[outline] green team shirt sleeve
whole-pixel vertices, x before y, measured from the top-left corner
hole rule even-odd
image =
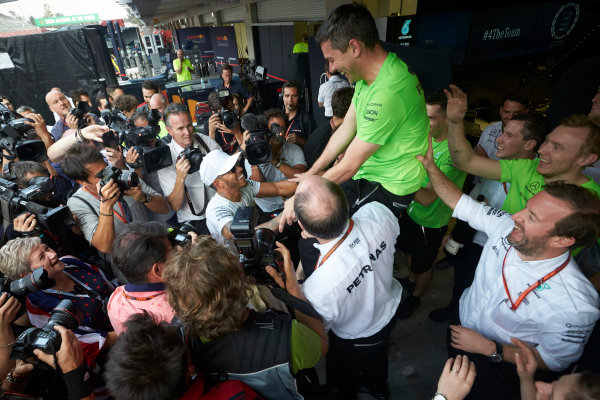
[[[321,340],[317,333],[305,325],[296,320],[292,320],[291,335],[291,361],[292,371],[295,375],[299,370],[310,368],[315,366],[321,357]]]

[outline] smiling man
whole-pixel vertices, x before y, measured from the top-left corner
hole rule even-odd
[[[385,205],[398,217],[411,202],[425,179],[425,173],[422,167],[415,159],[415,155],[426,152],[429,122],[426,110],[424,94],[417,77],[401,59],[383,49],[374,19],[364,5],[354,3],[340,6],[331,13],[320,28],[315,38],[332,70],[341,71],[355,86],[355,93],[343,123],[329,141],[321,156],[317,159],[307,174],[312,175],[323,171],[345,150],[345,156],[339,163],[325,172],[324,177],[341,185],[351,206],[350,213],[357,212],[358,206],[373,201],[378,201]],[[289,223],[294,219],[290,201],[284,213],[285,220]]]
[[[460,320],[450,325],[450,350],[466,353],[476,365],[477,376],[469,398],[480,399],[507,399],[518,392],[518,379],[515,366],[516,356],[521,350],[511,342],[512,337],[532,345],[539,367],[556,371],[561,371],[581,356],[585,344],[600,314],[598,293],[581,272],[570,254],[570,249],[593,242],[600,234],[600,200],[597,195],[579,186],[562,182],[551,182],[529,199],[524,209],[513,215],[484,205],[463,194],[434,164],[432,153],[428,152],[427,157],[422,159],[436,194],[454,211],[453,216],[466,221],[476,229],[484,231],[489,237],[477,267],[473,284],[463,294],[460,301]]]
[[[581,172],[584,168],[595,163],[600,156],[600,128],[584,115],[573,115],[562,120],[560,125],[547,135],[545,141],[538,150],[539,159],[530,160],[492,160],[476,155],[466,139],[464,133],[463,119],[467,108],[467,95],[457,87],[451,84],[451,90],[446,92],[448,99],[447,111],[449,122],[448,144],[455,166],[463,171],[486,178],[511,183],[510,189],[502,206],[503,210],[514,213],[524,208],[528,200],[541,190],[544,184],[555,181],[562,181],[581,186],[600,195],[600,186]]]

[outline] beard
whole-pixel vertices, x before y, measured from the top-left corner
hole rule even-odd
[[[534,257],[538,256],[543,253],[546,249],[546,244],[547,240],[550,236],[547,235],[540,238],[533,239],[527,236],[527,235],[521,226],[517,227],[517,225],[515,222],[515,227],[511,233],[507,236],[507,240],[517,251],[523,255],[530,257]],[[517,229],[520,229],[521,235],[520,239],[514,237],[513,234]]]

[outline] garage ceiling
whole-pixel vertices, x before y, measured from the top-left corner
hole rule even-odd
[[[200,14],[210,12],[210,1],[188,0],[115,0],[119,3],[127,6],[135,17],[143,21],[148,25],[154,25],[155,18],[161,22],[167,22],[172,20]]]

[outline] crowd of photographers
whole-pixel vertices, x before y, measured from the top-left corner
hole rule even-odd
[[[527,100],[509,95],[500,108],[502,122],[484,130],[475,154],[465,139],[463,122],[467,97],[457,86],[424,98],[417,80],[402,61],[382,50],[373,20],[362,5],[346,5],[334,10],[316,37],[327,60],[326,75],[333,80],[318,95],[329,121],[318,127],[302,102],[302,85],[290,80],[282,88],[282,108],[252,114],[260,104],[232,75],[232,67],[222,66],[222,85],[208,96],[209,112],[193,121],[187,106],[168,102],[152,80],[142,83],[143,104],[117,87],[108,87],[93,100],[83,88],[67,94],[52,87],[45,99],[56,120],[51,128],[30,106],[14,107],[9,97],[0,96],[2,171],[0,181],[3,245],[0,249],[0,372],[5,398],[226,399],[241,398],[300,399],[355,398],[360,391],[387,400],[388,339],[398,320],[410,317],[431,279],[432,267],[452,215],[466,221],[485,238],[477,245],[475,231],[460,222],[446,246],[456,267],[453,302],[430,315],[434,321],[450,321],[448,336],[450,358],[442,371],[434,399],[491,398],[536,398],[535,378],[544,370],[560,371],[590,350],[583,350],[599,316],[597,292],[587,279],[599,271],[578,269],[569,252],[598,239],[598,184],[581,173],[598,160],[598,94],[589,116],[570,117],[549,134],[543,120],[527,112]],[[538,396],[552,390],[555,398],[598,398],[600,379],[591,372],[560,377],[550,389],[539,382]],[[508,285],[524,284],[548,268],[547,259],[563,264],[512,297]],[[406,253],[410,277],[394,278],[395,248]],[[467,172],[482,177],[472,193],[477,203],[461,192]],[[326,355],[326,384],[320,384],[314,366]],[[540,311],[522,318],[521,302]],[[544,302],[551,286],[560,303]],[[358,59],[344,59],[347,44]],[[583,147],[566,155],[578,139]],[[356,87],[351,86],[334,68],[338,67]],[[459,230],[471,231],[470,236],[459,238]],[[497,278],[500,270],[507,300]],[[560,272],[561,285],[550,279]],[[484,201],[505,211],[483,206]]]

